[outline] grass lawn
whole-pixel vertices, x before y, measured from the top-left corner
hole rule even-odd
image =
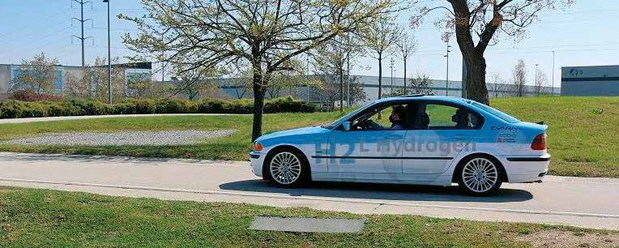
[[[138,198],[111,197],[84,193],[63,192],[48,190],[0,187],[0,247],[186,247],[396,247],[524,247],[536,242],[547,240],[549,235],[562,235],[560,242],[572,241],[574,246],[589,247],[602,245],[611,247],[619,243],[619,232],[598,231],[573,228],[530,224],[482,222],[412,216],[380,215],[360,215],[319,211],[302,208],[277,208],[243,204],[186,202]],[[247,230],[254,216],[302,217],[357,218],[365,220],[366,226],[360,234],[315,234]]]
[[[516,98],[496,99],[491,102],[493,106],[525,121],[544,121],[550,126],[548,132],[549,151],[553,156],[550,174],[559,175],[578,176],[619,177],[619,97],[532,97],[528,98]],[[178,146],[101,146],[93,147],[71,146],[40,146],[0,145],[1,151],[57,153],[123,155],[147,157],[168,157],[235,160],[246,160],[250,147],[251,116],[205,116],[118,118],[44,122],[21,124],[0,124],[0,141],[21,137],[25,137],[54,132],[76,132],[83,131],[106,132],[126,130],[192,130],[239,129],[237,133],[231,136],[206,141],[202,144]],[[334,113],[294,114],[269,114],[265,116],[264,123],[265,132],[325,123],[335,119],[342,114]]]

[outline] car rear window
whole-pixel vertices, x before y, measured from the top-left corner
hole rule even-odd
[[[507,122],[512,123],[516,123],[521,121],[503,112],[481,103],[476,102],[472,102],[473,105],[497,117]]]

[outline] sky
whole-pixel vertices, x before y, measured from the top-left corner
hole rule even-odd
[[[603,65],[619,65],[619,22],[616,18],[619,14],[619,3],[615,0],[576,0],[575,4],[565,10],[546,11],[540,14],[540,20],[529,27],[526,37],[517,41],[504,36],[495,46],[489,47],[486,52],[488,82],[496,75],[507,81],[511,78],[513,68],[519,59],[523,59],[527,66],[531,82],[535,65],[548,75],[548,82],[551,83],[553,55],[551,51],[555,51],[554,85],[560,85],[560,68],[564,66]],[[81,54],[80,41],[72,36],[80,34],[80,23],[71,19],[80,15],[79,5],[73,0],[0,0],[0,64],[17,64],[39,53],[44,52],[64,65],[81,65]],[[408,77],[424,74],[436,79],[446,79],[445,43],[441,39],[442,30],[432,26],[432,17],[414,32],[417,42],[417,50],[411,57],[408,63]],[[92,19],[85,24],[85,36],[93,37],[86,41],[86,64],[93,64],[95,57],[107,57],[107,5],[100,0],[93,0],[85,6],[85,18]],[[122,42],[121,37],[124,33],[135,32],[135,27],[132,23],[115,18],[117,14],[122,13],[132,16],[140,16],[145,14],[139,0],[111,0],[112,25],[112,57],[122,57],[131,53]],[[452,39],[449,65],[449,80],[461,80],[461,57],[454,38]],[[370,57],[358,59],[351,73],[363,75],[378,75],[378,66],[376,60]],[[394,76],[402,77],[403,63],[399,57],[394,57]],[[398,17],[398,24],[407,29],[411,13],[403,12]],[[389,57],[383,63],[383,75],[390,76]]]

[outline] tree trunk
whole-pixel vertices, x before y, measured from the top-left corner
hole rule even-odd
[[[467,76],[466,81],[467,85],[466,92],[468,98],[484,104],[489,105],[488,92],[485,79],[486,75],[486,65],[485,58],[481,55],[469,55],[464,58],[467,64]]]
[[[382,52],[379,52],[378,55],[379,74],[378,79],[378,99],[381,99],[382,93]]]
[[[263,85],[263,74],[261,68],[254,68],[253,73],[253,82],[254,104],[253,114],[252,135],[252,142],[256,140],[257,138],[261,136],[262,125],[263,109],[264,106],[265,88]]]

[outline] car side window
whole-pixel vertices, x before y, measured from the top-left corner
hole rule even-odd
[[[426,119],[426,125],[424,122],[422,128],[433,129],[473,129],[478,128],[481,124],[481,120],[476,114],[465,108],[435,103],[425,104],[425,117],[424,115],[423,106],[419,114],[421,120]]]
[[[356,118],[351,122],[352,126],[351,130],[356,131],[383,130],[405,130],[405,120],[407,116],[406,112],[407,110],[406,104],[393,104],[389,105],[377,106],[366,111]]]

